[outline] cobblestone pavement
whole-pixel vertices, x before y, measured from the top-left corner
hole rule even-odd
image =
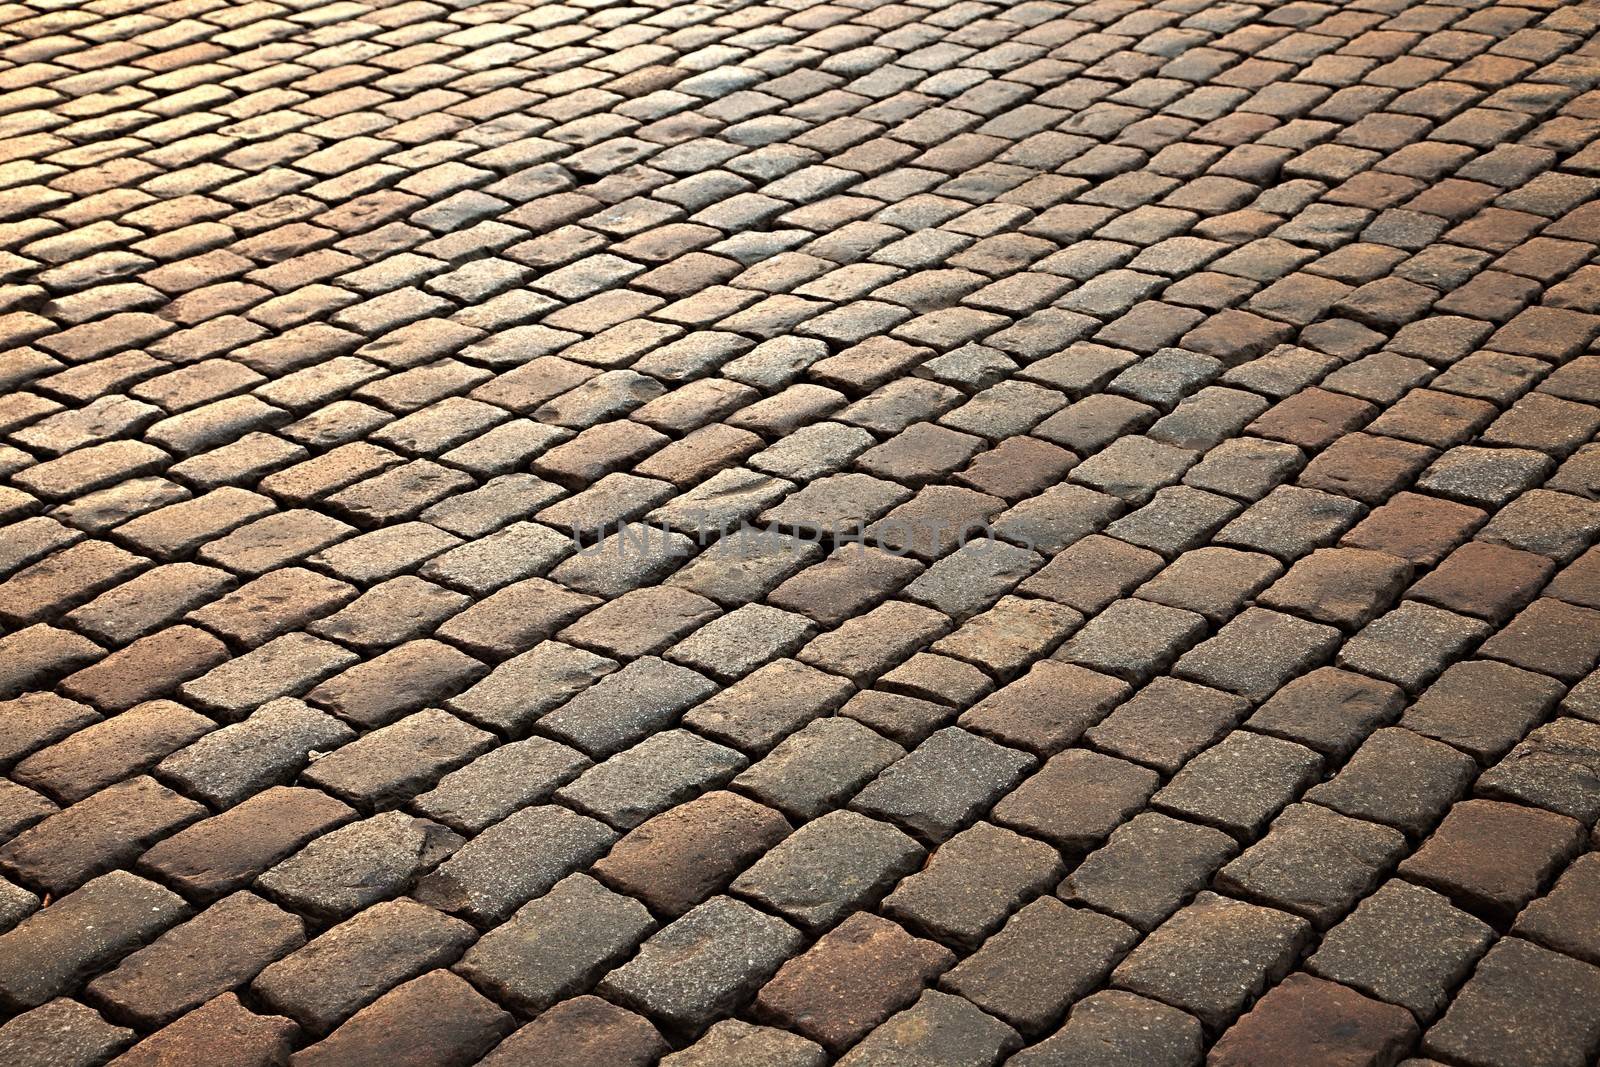
[[[1220,2],[1213,0],[754,0],[536,3],[531,0],[28,0],[0,3],[0,990],[0,1062],[7,1066],[582,1067],[1186,1067],[1585,1067],[1600,1049],[1600,456],[1600,4],[1523,0]]]

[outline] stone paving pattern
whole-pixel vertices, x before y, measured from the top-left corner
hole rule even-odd
[[[591,0],[26,0],[0,3],[0,1013],[0,1062],[10,1067],[458,1067],[989,1067],[1585,1067],[1600,1041],[1600,353],[1600,5],[1549,0],[1088,0]]]

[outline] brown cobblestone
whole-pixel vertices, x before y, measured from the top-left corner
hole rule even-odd
[[[1343,1062],[1372,1064],[1393,1063],[1410,1048],[1417,1037],[1416,1024],[1405,1010],[1373,1001],[1336,984],[1296,973],[1272,989],[1218,1041],[1208,1058],[1220,1067],[1242,1067],[1253,1064],[1321,1063],[1334,1058]]]
[[[787,1026],[835,1051],[849,1046],[898,1009],[909,1005],[927,983],[954,961],[953,954],[935,943],[911,937],[894,924],[860,912],[822,937],[811,949],[789,962],[763,987],[756,1001],[756,1010],[778,1024]]]

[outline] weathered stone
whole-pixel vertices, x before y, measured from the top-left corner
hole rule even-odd
[[[161,887],[123,871],[114,871],[96,879],[27,918],[0,937],[0,998],[12,1011],[35,1007],[73,988],[84,977],[99,970],[182,919],[188,910],[181,897]]]
[[[1148,812],[1139,814],[1116,830],[1102,847],[1087,856],[1057,890],[1064,900],[1086,904],[1119,917],[1144,931],[1155,928],[1200,889],[1208,885],[1214,872],[1239,851],[1236,843],[1222,831]]]
[[[657,913],[676,917],[725,887],[731,879],[792,832],[789,823],[775,811],[732,793],[720,791],[709,793],[647,820],[624,836],[591,870],[600,878],[649,904]]]
[[[1246,1067],[1259,1064],[1309,1065],[1336,1062],[1380,1064],[1393,1063],[1410,1049],[1418,1036],[1417,1025],[1406,1010],[1374,1001],[1336,984],[1296,973],[1277,985],[1221,1037],[1208,1058],[1219,1067]]]
[[[699,1041],[684,1050],[670,1054],[661,1060],[663,1067],[739,1067],[756,1063],[762,1067],[824,1067],[828,1056],[820,1046],[799,1036],[776,1028],[757,1026],[730,1019],[714,1024]]]
[[[1394,879],[1362,902],[1351,915],[1329,931],[1306,965],[1313,974],[1349,985],[1381,1000],[1407,1007],[1422,1020],[1434,1019],[1445,1009],[1450,995],[1495,937],[1492,927],[1455,908],[1440,894]]]
[[[1544,950],[1518,938],[1508,937],[1498,942],[1482,960],[1445,1015],[1424,1036],[1422,1051],[1452,1061],[1486,1067],[1536,1057],[1539,1062],[1575,1067],[1586,1063],[1600,1046],[1600,1021],[1589,1008],[1600,993],[1600,968]]]
[[[183,1067],[199,1058],[206,1062],[252,1067],[271,1067],[288,1056],[298,1032],[294,1022],[277,1016],[256,1014],[242,1005],[234,994],[228,993],[218,997],[142,1041],[117,1060],[118,1067]]]
[[[259,877],[254,886],[286,905],[325,920],[343,919],[365,907],[406,891],[420,872],[433,866],[462,846],[462,839],[441,825],[392,811],[347,825],[318,838]]]
[[[1022,1044],[1015,1030],[983,1013],[959,997],[928,990],[913,1006],[887,1020],[840,1059],[841,1067],[885,1067],[911,1059],[935,1067],[953,1067],[964,1064],[991,1067]]]
[[[897,881],[921,864],[925,850],[900,830],[856,812],[838,810],[806,824],[766,854],[732,883],[732,892],[757,900],[810,930],[826,929],[850,912],[873,904]]]
[[[621,1067],[648,1067],[670,1048],[647,1019],[593,996],[582,996],[560,1003],[504,1040],[488,1057],[480,1061],[482,1067],[526,1067],[533,1063],[548,1067],[584,1067],[603,1062]]]
[[[616,834],[602,823],[552,804],[525,808],[477,835],[417,882],[413,895],[424,903],[486,923],[501,921],[524,902],[548,891],[569,873],[589,865],[615,840]]]
[[[717,897],[697,907],[648,938],[635,957],[603,980],[598,990],[678,1028],[695,1028],[731,1012],[750,995],[802,944],[799,932],[787,924],[728,897]]]
[[[304,944],[303,921],[259,897],[243,892],[233,894],[124,959],[117,968],[90,982],[86,993],[115,1017],[127,1019],[143,1027],[157,1028],[218,995],[239,989],[269,963]]]
[[[293,1055],[293,1067],[332,1067],[336,1065],[414,1067],[464,1067],[475,1062],[499,1042],[515,1026],[511,1016],[474,991],[465,981],[446,971],[434,971],[394,989],[360,1011],[327,1038]]]
[[[1018,911],[1001,931],[987,940],[978,952],[964,960],[942,978],[941,986],[962,996],[1026,1034],[1039,1034],[1071,1004],[1094,990],[1136,940],[1139,933],[1122,922],[1086,909],[1075,909],[1046,896]]]
[[[1310,803],[1290,805],[1274,820],[1266,835],[1219,871],[1214,884],[1223,891],[1302,915],[1324,929],[1344,914],[1406,851],[1406,841],[1400,832],[1360,820],[1347,818]]]
[[[406,899],[378,903],[320,934],[303,947],[266,967],[251,983],[251,994],[273,1009],[294,1019],[313,1034],[324,1034],[388,990],[402,982],[454,961],[476,936],[469,924]]]
[[[1112,984],[1190,1011],[1209,1028],[1220,1031],[1264,988],[1288,972],[1311,931],[1304,919],[1204,892],[1150,935],[1112,972]]]
[[[1087,1067],[1104,1061],[1136,1063],[1150,1067],[1189,1067],[1200,1062],[1202,1043],[1201,1023],[1184,1012],[1149,999],[1118,990],[1105,990],[1080,1001],[1071,1013],[1065,1026],[1046,1040],[1017,1054],[1007,1062],[1015,1067]]]
[[[586,875],[574,874],[558,883],[549,893],[522,906],[509,921],[489,932],[470,949],[454,969],[503,1002],[534,1014],[544,1010],[564,997],[588,987],[635,948],[657,926],[644,905],[611,892]]]
[[[0,1027],[0,1057],[16,1067],[94,1067],[105,1062],[135,1038],[132,1030],[109,1023],[93,1010],[67,998],[57,998],[16,1016]]]
[[[835,1052],[848,1047],[896,1011],[909,1005],[932,979],[954,962],[954,955],[938,944],[912,937],[895,924],[864,913],[857,913],[823,936],[812,948],[785,964],[762,989],[755,1003],[758,1014],[797,1031]]]

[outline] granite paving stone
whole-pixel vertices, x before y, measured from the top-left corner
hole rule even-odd
[[[1531,1056],[1550,1064],[1581,1064],[1593,1056],[1600,1043],[1600,1027],[1585,1006],[1600,987],[1600,968],[1541,948],[1519,938],[1507,937],[1496,944],[1481,962],[1442,1019],[1424,1034],[1422,1051],[1474,1065],[1507,1062]]]
[[[1239,1014],[1246,1003],[1286,973],[1311,933],[1308,923],[1281,911],[1241,902],[1203,891],[1189,904],[1142,941],[1112,973],[1112,984],[1189,1011],[1211,1029],[1220,1029]]]
[[[635,957],[606,976],[599,989],[673,1027],[698,1027],[716,1019],[755,991],[803,942],[795,927],[729,897],[715,897],[660,930],[644,943]]]
[[[1203,1039],[1201,1024],[1191,1015],[1157,1001],[1109,988],[1078,1002],[1063,1027],[1044,1040],[1021,1051],[1008,1062],[1021,1067],[1079,1067],[1107,1057],[1159,1067],[1184,1067],[1200,1062]]]
[[[1410,1009],[1420,1020],[1433,1020],[1445,1006],[1455,988],[1496,936],[1491,926],[1456,908],[1437,893],[1398,879],[1386,883],[1357,907],[1355,911],[1327,933],[1305,965],[1313,974],[1351,986],[1383,1001]]]

